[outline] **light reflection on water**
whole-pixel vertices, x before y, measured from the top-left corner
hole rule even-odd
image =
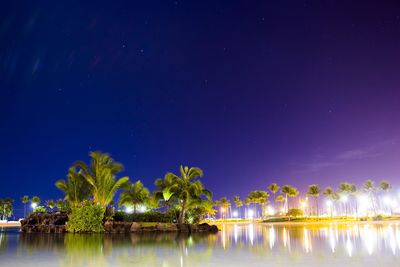
[[[158,266],[164,267],[181,266],[243,266],[247,264],[254,266],[364,266],[399,266],[400,260],[400,226],[396,224],[373,225],[365,224],[359,225],[355,224],[343,225],[330,224],[324,225],[288,225],[242,224],[228,224],[220,226],[221,230],[217,235],[198,235],[186,236],[175,234],[117,235],[85,235],[21,234],[16,231],[0,232],[0,266],[25,266],[33,263],[41,267],[50,266]]]

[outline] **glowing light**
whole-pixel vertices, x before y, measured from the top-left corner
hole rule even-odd
[[[269,206],[268,209],[268,214],[271,215],[275,214],[275,211],[273,207]]]
[[[238,212],[237,211],[233,211],[232,216],[233,214],[233,217],[237,218],[238,216]]]
[[[326,203],[327,206],[330,207],[334,204],[333,203],[331,200],[327,200]]]
[[[344,196],[341,196],[340,200],[345,203],[348,201],[348,196],[346,195],[342,195]]]
[[[145,212],[146,210],[146,206],[142,205],[140,206],[139,207],[139,211],[141,212]]]
[[[125,208],[125,212],[129,214],[133,213],[134,210],[132,206],[126,206]]]
[[[248,212],[248,218],[253,218],[254,216],[254,211],[251,209],[249,209]]]
[[[31,203],[31,206],[34,210],[36,208],[38,204],[34,202],[35,203]]]

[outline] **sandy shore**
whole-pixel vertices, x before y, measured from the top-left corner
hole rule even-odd
[[[20,222],[16,221],[14,221],[10,222],[12,221],[5,223],[0,223],[0,227],[20,227]]]

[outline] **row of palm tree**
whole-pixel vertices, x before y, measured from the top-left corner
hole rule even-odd
[[[123,165],[113,160],[109,154],[98,152],[92,152],[89,155],[92,161],[87,165],[84,161],[79,161],[75,163],[69,168],[66,180],[59,180],[55,183],[56,187],[63,191],[65,195],[65,199],[72,207],[77,206],[85,200],[90,198],[96,203],[105,208],[114,203],[113,199],[119,189],[123,189],[118,202],[119,206],[133,207],[133,212],[136,213],[139,206],[145,204],[150,207],[159,208],[159,203],[163,204],[166,211],[173,207],[179,210],[178,223],[184,223],[187,210],[209,205],[205,200],[210,199],[212,195],[210,191],[206,189],[199,179],[203,176],[203,172],[200,168],[181,166],[179,174],[168,172],[163,178],[158,178],[155,182],[157,189],[153,194],[146,188],[140,180],[133,183],[129,182],[129,177],[118,177],[123,170]]]
[[[314,200],[312,205],[310,205],[309,215],[320,216],[319,198],[322,194],[330,205],[329,210],[332,216],[334,206],[339,204],[339,200],[342,200],[340,204],[346,216],[348,215],[351,207],[358,215],[358,202],[357,197],[362,194],[366,194],[372,206],[372,210],[377,214],[377,208],[383,202],[376,196],[381,192],[388,192],[391,188],[391,184],[386,181],[381,181],[377,187],[373,180],[366,180],[360,189],[354,184],[346,182],[340,183],[336,190],[330,186],[322,189],[316,184],[309,185],[305,194],[307,201],[309,198]],[[268,191],[272,194],[275,208],[277,208],[277,203],[282,203],[278,213],[285,214],[291,209],[290,199],[297,197],[300,193],[298,189],[291,185],[283,185],[282,187],[275,183],[272,183],[267,187]],[[254,205],[254,209],[255,211],[258,204],[261,208],[261,216],[265,217],[266,213],[265,212],[266,204],[269,203],[268,199],[271,195],[266,191],[258,191],[251,191],[243,203],[248,206],[252,204]],[[215,204],[220,207],[222,211],[227,210],[227,203],[229,203],[229,209],[230,207],[230,201],[225,197]],[[240,215],[243,202],[239,196],[234,196],[233,201]],[[304,204],[304,208],[309,204],[301,201],[299,204]],[[226,217],[227,213],[221,214],[221,218]]]

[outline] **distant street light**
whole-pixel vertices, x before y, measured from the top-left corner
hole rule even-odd
[[[34,210],[37,206],[37,203],[33,202],[35,203],[31,203],[31,206]]]

